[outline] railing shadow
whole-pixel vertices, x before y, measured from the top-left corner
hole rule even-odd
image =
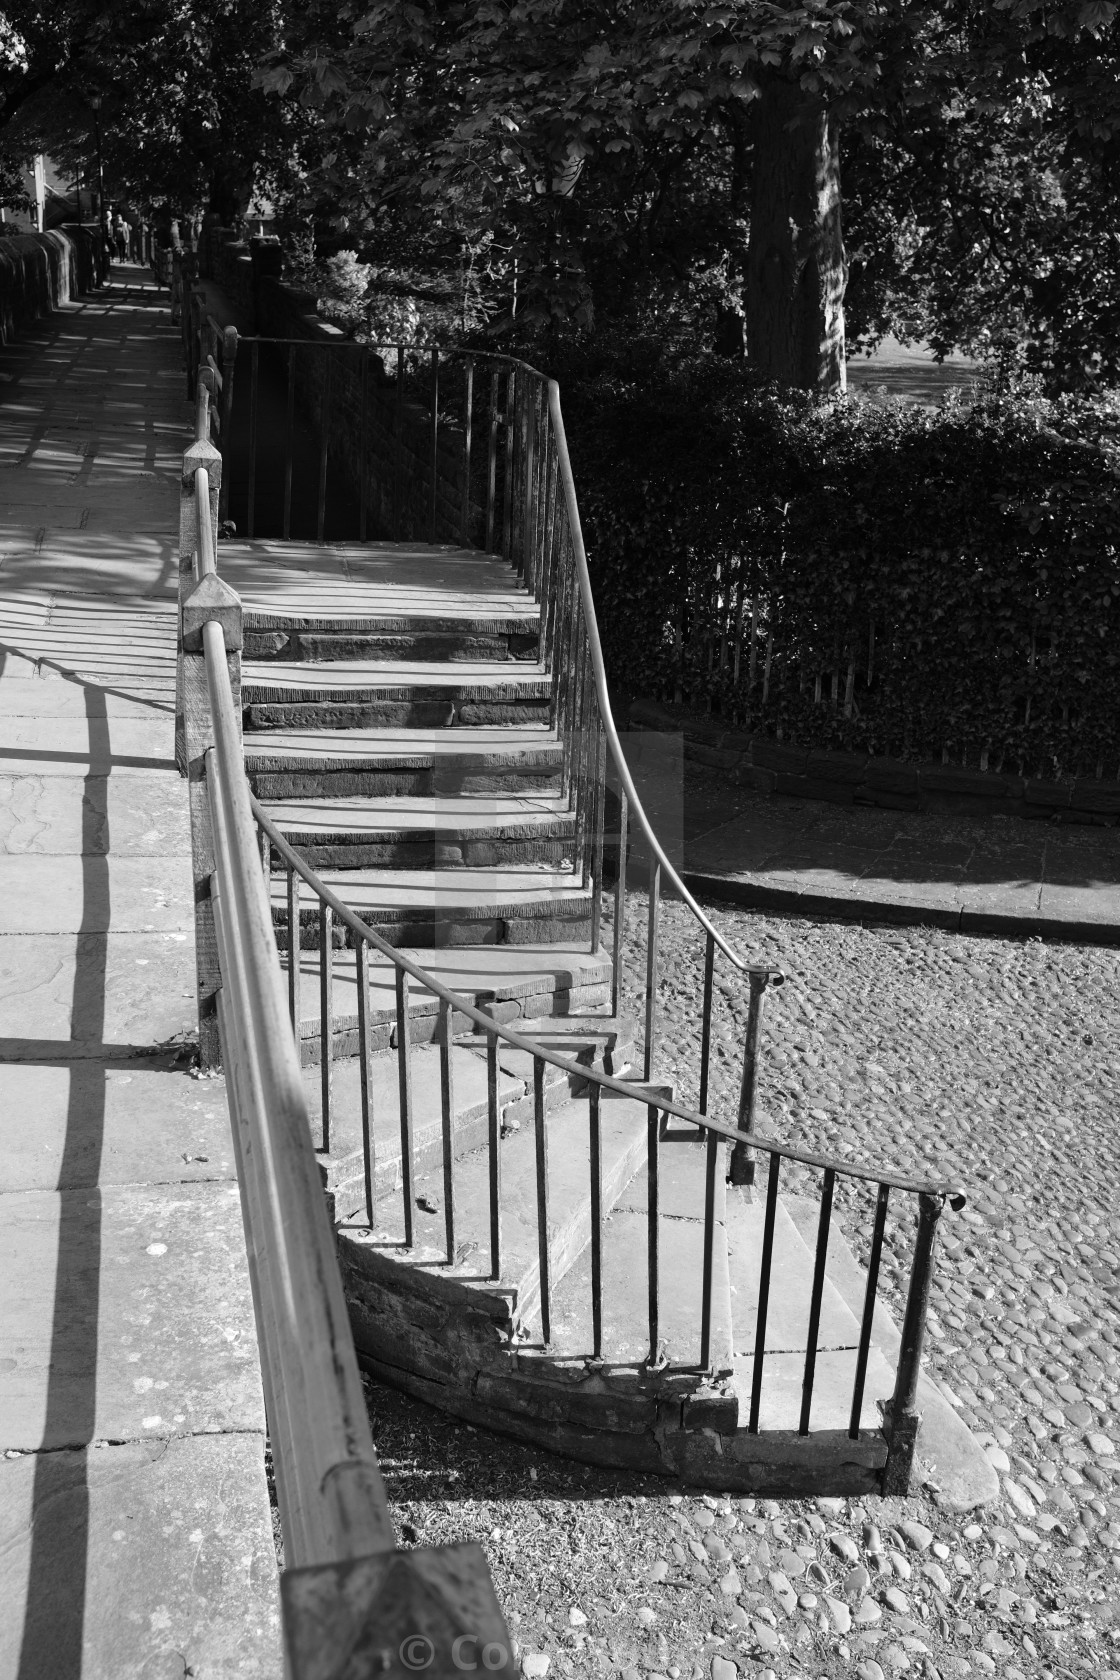
[[[70,1063],[66,1132],[59,1172],[58,1241],[52,1331],[42,1445],[35,1462],[26,1607],[17,1680],[81,1680],[90,1522],[87,1455],[95,1427],[102,1228],[100,1190],[89,1184],[91,1159],[99,1159],[105,1118],[105,1070],[102,1061],[82,1057]],[[82,786],[82,855],[83,911],[77,941],[71,1020],[71,1042],[100,1043],[104,1037],[107,942],[111,912],[107,835],[95,784],[111,772],[111,747],[105,695],[95,686],[83,685],[89,734],[89,760]]]

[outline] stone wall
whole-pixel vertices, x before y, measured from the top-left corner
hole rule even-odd
[[[0,238],[0,342],[6,344],[36,321],[95,287],[95,235],[89,230],[76,228],[24,234]]]

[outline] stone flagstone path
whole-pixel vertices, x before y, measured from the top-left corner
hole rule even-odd
[[[0,1680],[178,1680],[178,1676],[275,1676],[279,1671],[275,1557],[264,1465],[264,1421],[239,1203],[222,1082],[191,1080],[182,1048],[194,1036],[193,925],[186,790],[173,765],[177,498],[180,454],[190,433],[177,333],[147,273],[124,265],[106,290],[64,310],[0,355],[0,1442]]]

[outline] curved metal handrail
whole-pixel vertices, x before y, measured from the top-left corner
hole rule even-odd
[[[600,715],[615,769],[623,786],[631,810],[663,872],[698,921],[733,964],[742,972],[760,974],[779,981],[784,977],[777,968],[752,963],[740,956],[711,922],[681,878],[660,843],[645,812],[621,747],[611,708],[582,531],[557,382],[547,380],[549,411],[553,426],[585,624]]]
[[[392,945],[352,911],[281,834],[252,793],[249,801],[257,824],[288,866],[295,870],[340,921],[428,991],[489,1033],[574,1077],[596,1083],[603,1089],[639,1101],[647,1083],[627,1082],[574,1061],[503,1024],[445,984],[399,948]],[[889,1174],[790,1146],[756,1132],[745,1134],[735,1125],[701,1113],[658,1095],[650,1106],[734,1142],[802,1164],[912,1193],[940,1195],[949,1198],[952,1206],[964,1205],[963,1194],[953,1185]],[[289,940],[296,936],[289,928]]]

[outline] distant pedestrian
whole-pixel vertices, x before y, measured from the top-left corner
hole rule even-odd
[[[123,262],[128,260],[129,250],[129,227],[123,216],[118,213],[114,229],[116,247],[119,261]]]

